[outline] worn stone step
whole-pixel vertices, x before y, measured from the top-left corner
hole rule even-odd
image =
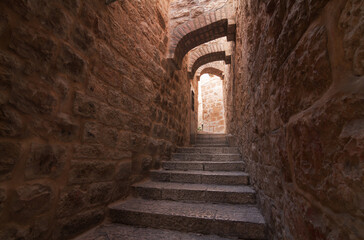
[[[202,202],[221,203],[255,204],[255,191],[251,187],[247,186],[211,185],[213,184],[190,184],[182,183],[160,182],[154,182],[149,180],[144,182],[135,184],[133,186],[135,193],[139,196],[146,199],[163,200],[186,201]]]
[[[210,184],[233,185],[247,185],[249,182],[249,175],[246,173],[239,171],[240,172],[224,171],[194,171],[158,170],[153,170],[149,172],[151,177],[153,181],[172,182],[188,183],[205,184]]]
[[[214,235],[204,235],[200,234],[188,233],[181,232],[163,229],[147,228],[126,225],[120,224],[111,223],[109,224],[105,224],[93,229],[82,235],[74,239],[77,240],[229,240],[228,238],[224,238]]]
[[[245,162],[243,161],[166,161],[161,163],[164,170],[194,170],[215,171],[240,171],[244,170],[245,166]]]
[[[227,139],[226,135],[197,135],[196,140],[225,140]]]
[[[199,144],[227,144],[227,139],[223,138],[225,139],[196,139],[196,142],[194,143]]]
[[[109,208],[110,216],[114,223],[119,223],[128,224],[146,227],[159,228],[188,232],[193,232],[207,234],[213,234],[230,237],[239,237],[245,239],[265,239],[265,224],[264,219],[257,208],[252,205],[199,203],[189,203],[172,201],[158,200],[148,200],[135,198],[131,198],[123,202],[111,205]]]
[[[177,148],[177,153],[206,153],[221,154],[232,153],[239,154],[239,152],[238,148],[234,147],[185,147],[181,148]]]
[[[241,161],[241,157],[240,154],[221,154],[201,153],[196,153],[198,154],[192,153],[173,153],[172,156],[172,160],[183,161]]]
[[[217,137],[226,137],[226,134],[222,133],[212,133],[210,134],[198,134],[195,136],[200,137],[210,138]]]
[[[192,147],[202,147],[207,148],[205,147],[209,148],[224,147],[229,147],[228,143],[219,144],[211,143],[213,144],[209,143],[205,143],[201,144],[199,143],[195,143],[197,144],[192,145]]]

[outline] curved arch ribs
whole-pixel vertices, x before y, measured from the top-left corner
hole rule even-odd
[[[170,62],[176,69],[181,69],[182,62],[185,55],[192,49],[204,43],[226,36],[228,41],[235,41],[235,32],[236,26],[234,16],[231,4],[226,4],[226,6],[215,11],[206,13],[178,27],[173,31],[168,56]]]
[[[216,62],[212,62],[205,64],[198,68],[197,72],[196,70],[196,75],[199,81],[200,76],[201,76],[206,73],[215,75],[221,78],[222,79],[224,79],[225,66],[225,62],[223,61],[214,61]]]
[[[225,61],[226,65],[231,63],[231,48],[229,43],[228,42],[222,43],[218,42],[216,43],[212,43],[205,45],[207,46],[200,47],[193,51],[193,52],[190,57],[190,60],[188,68],[188,75],[189,79],[193,79],[194,76],[197,70],[202,66],[208,63],[218,61]]]

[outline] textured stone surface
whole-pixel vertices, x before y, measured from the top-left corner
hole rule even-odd
[[[105,1],[91,0],[38,1],[6,0],[0,2],[0,173],[1,189],[6,189],[6,198],[1,200],[2,209],[12,209],[19,192],[19,198],[24,197],[22,187],[37,184],[51,187],[52,201],[48,204],[48,190],[42,188],[32,191],[37,196],[29,197],[29,208],[16,208],[20,216],[27,214],[27,218],[14,217],[10,210],[0,216],[0,229],[7,229],[4,239],[68,239],[96,224],[104,214],[105,206],[128,195],[132,184],[147,175],[148,170],[160,165],[176,147],[186,145],[197,128],[197,115],[191,109],[191,90],[195,88],[197,110],[197,80],[187,84],[186,61],[181,64],[182,71],[170,72],[166,61],[169,38],[169,1],[127,0],[105,5]],[[36,211],[36,199],[50,211]],[[95,209],[101,212],[92,217],[89,213]],[[58,219],[60,223],[61,231],[57,225]],[[43,220],[36,220],[40,215]],[[33,211],[33,217],[28,216]]]
[[[216,76],[210,76],[206,74],[201,76],[199,83],[201,89],[200,93],[201,97],[199,100],[199,109],[201,117],[199,120],[199,125],[204,132],[219,133],[225,133],[225,116],[223,102],[223,83],[221,78]]]
[[[255,204],[255,194],[254,190],[247,186],[228,186],[205,184],[193,184],[179,183],[157,182],[145,182],[143,183],[139,183],[133,186],[137,194],[142,197],[148,199],[163,200],[186,201],[190,201],[224,203]]]
[[[227,131],[237,137],[237,143],[246,163],[246,170],[250,175],[252,183],[257,192],[257,200],[268,225],[269,239],[277,240],[284,239],[290,240],[325,239],[337,240],[345,239],[358,240],[364,237],[362,216],[363,188],[363,154],[362,133],[363,105],[362,50],[363,2],[334,0],[330,1],[282,1],[237,1],[237,33],[236,50],[230,76],[225,77],[224,94],[228,98],[225,103],[227,114]]]
[[[211,184],[220,184],[235,185],[248,184],[248,178],[249,180],[248,174],[241,172],[236,172],[226,171],[228,172],[221,171],[217,172],[209,171],[188,171],[190,172],[182,171],[170,171],[152,170],[151,175],[152,179],[159,180],[157,181],[178,182],[198,183]]]
[[[20,156],[21,147],[19,144],[15,144],[10,142],[1,142],[0,145],[0,153],[1,151],[0,160],[0,180],[5,180],[11,178],[12,171],[14,167],[18,161]]]
[[[32,185],[27,185],[21,186],[16,189],[15,196],[14,200],[11,203],[11,209],[14,218],[23,220],[28,219],[32,219],[34,215],[40,214],[50,210],[53,199],[51,187],[39,184],[34,184]]]
[[[243,170],[244,168],[244,164],[246,164],[242,161],[225,161],[220,162],[210,161],[203,162],[197,161],[165,161],[167,162],[162,162],[162,167],[167,170],[196,170],[217,171],[236,171]]]
[[[172,160],[187,161],[239,161],[241,158],[240,154],[220,154],[202,153],[198,154],[194,153],[175,153],[173,154],[172,155]]]
[[[364,75],[364,41],[363,39],[364,29],[363,25],[364,21],[364,3],[361,1],[349,0],[346,4],[341,14],[339,22],[339,27],[344,33],[343,45],[346,59],[351,62],[353,70],[356,75],[360,76]]]
[[[202,233],[236,236],[243,238],[260,239],[264,239],[264,220],[256,207],[245,205],[234,205],[214,204],[202,203],[204,204],[192,203],[186,203],[170,201],[150,201],[138,199],[131,199],[123,203],[110,207],[111,218],[116,222],[131,224],[150,227],[160,227],[173,230],[190,231]]]
[[[134,240],[146,239],[151,240],[228,240],[224,238],[212,235],[205,235],[188,233],[184,233],[168,230],[160,229],[146,228],[134,227],[125,225],[117,224],[108,224],[102,226],[83,235],[75,239],[78,240],[119,240],[117,239]]]
[[[216,154],[225,153],[235,153],[235,154],[239,153],[238,148],[226,147],[216,147],[212,148],[204,147],[186,147],[184,148],[177,148],[177,152],[180,153],[218,153]]]
[[[30,156],[26,163],[26,169],[25,174],[27,178],[31,179],[45,177],[56,177],[60,175],[65,166],[64,166],[67,159],[66,152],[66,148],[59,146],[43,145],[39,145],[33,144],[31,147],[31,151]]]

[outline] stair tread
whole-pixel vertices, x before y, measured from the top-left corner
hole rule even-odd
[[[244,161],[218,161],[214,160],[204,161],[200,160],[196,161],[190,161],[176,160],[173,160],[169,161],[162,161],[162,163],[177,163],[200,164],[232,164],[243,164],[246,162]]]
[[[160,172],[164,173],[179,174],[183,174],[202,175],[206,175],[223,176],[248,176],[250,175],[246,173],[241,171],[209,171],[191,170],[186,171],[172,170],[151,170],[151,172],[159,173]]]
[[[251,187],[247,186],[222,185],[212,184],[197,184],[185,183],[163,182],[146,181],[144,182],[139,183],[132,185],[135,187],[149,188],[164,189],[169,189],[167,190],[173,189],[178,190],[201,191],[222,192],[246,193],[255,193],[255,192]]]
[[[171,155],[200,155],[198,156],[203,155],[212,155],[217,156],[215,155],[222,156],[240,156],[240,154],[238,153],[194,153],[187,152],[183,153],[174,153]]]
[[[107,239],[114,240],[118,239],[127,240],[173,240],[171,239],[178,240],[230,240],[227,238],[223,238],[218,236],[212,235],[206,235],[180,232],[176,231],[161,229],[148,228],[138,227],[120,224],[105,224],[89,231],[81,236],[76,238],[76,240],[94,240]]]
[[[162,200],[148,200],[136,198],[128,198],[126,201],[112,205],[110,209],[118,211],[118,210],[161,215],[178,216],[199,219],[206,219],[216,221],[241,222],[260,224],[265,224],[264,219],[257,207],[255,205],[239,204],[222,204],[200,203],[190,203]]]

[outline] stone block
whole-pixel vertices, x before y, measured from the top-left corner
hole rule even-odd
[[[21,151],[21,147],[20,144],[8,142],[0,142],[0,153],[1,151],[0,158],[0,180],[6,180],[11,178],[12,172],[19,159]]]
[[[83,210],[87,205],[86,192],[83,190],[78,186],[73,186],[71,187],[67,187],[61,191],[60,196],[60,198],[57,204],[57,209],[56,213],[58,218],[62,218],[67,216],[71,216]]]
[[[57,99],[52,94],[52,93],[39,83],[33,83],[29,81],[18,81],[14,80],[10,97],[9,102],[13,105],[19,110],[25,113],[36,114],[50,114],[55,111],[57,103]]]
[[[111,162],[101,161],[81,161],[71,161],[71,169],[69,175],[68,182],[71,184],[77,184],[103,182],[112,180],[114,176],[115,172],[115,163]]]
[[[13,50],[19,55],[27,59],[29,64],[36,70],[42,70],[41,66],[47,68],[46,63],[50,62],[54,56],[56,51],[56,44],[52,39],[45,36],[40,35],[36,30],[28,27],[20,27],[12,31],[11,40],[9,47]],[[42,63],[37,65],[37,62]]]
[[[332,82],[331,71],[327,46],[327,29],[323,26],[316,26],[309,29],[302,39],[299,42],[294,50],[288,58],[288,61],[282,66],[281,70],[278,74],[282,87],[279,91],[280,98],[278,99],[280,107],[279,111],[282,119],[285,123],[293,115],[309,107],[328,89]],[[298,82],[294,79],[305,79],[305,81],[300,81]]]
[[[2,211],[4,207],[5,203],[6,199],[7,201],[7,196],[6,189],[0,188],[0,216],[2,213]]]
[[[74,114],[79,115],[83,117],[92,118],[96,118],[96,114],[98,113],[100,106],[97,102],[97,101],[91,98],[90,98],[79,92],[76,92],[73,105],[73,110]]]
[[[91,32],[91,31],[86,28],[79,26],[77,26],[72,32],[72,34],[71,34],[73,42],[81,49],[86,52],[90,50],[90,48],[94,43],[94,37]]]
[[[341,14],[339,22],[339,27],[344,33],[343,45],[346,59],[351,62],[353,71],[355,75],[360,76],[364,76],[364,64],[363,60],[364,56],[364,42],[362,38],[364,34],[364,28],[363,26],[364,22],[364,18],[362,13],[363,9],[363,4],[361,1],[349,0],[346,4]]]
[[[357,193],[356,189],[360,189],[360,180],[363,176],[362,168],[363,168],[362,154],[363,144],[362,123],[364,108],[364,96],[353,94],[351,95],[345,95],[328,101],[303,114],[301,118],[289,123],[286,134],[287,138],[286,143],[289,160],[292,164],[297,185],[303,190],[308,192],[314,196],[322,203],[338,212],[350,212],[356,216],[356,209],[360,208],[361,197]]]
[[[16,111],[5,105],[0,105],[0,136],[5,137],[18,137],[24,135],[26,132],[25,128],[24,123],[20,115]]]
[[[49,211],[52,205],[53,193],[52,189],[48,186],[40,184],[27,184],[29,185],[24,185],[17,188],[14,193],[14,197],[11,203],[11,209],[14,218],[23,220],[27,219],[31,219],[35,216]]]
[[[40,144],[32,144],[31,149],[30,155],[26,163],[25,173],[26,179],[31,179],[47,177],[58,177],[62,172],[65,166],[67,158],[67,153],[66,155],[67,150],[66,148],[58,145]]]
[[[85,68],[85,61],[72,49],[69,46],[65,45],[61,45],[60,54],[57,59],[57,69],[65,73],[68,73],[71,78],[75,81],[78,82],[83,82],[84,80]]]
[[[69,218],[62,219],[58,221],[58,225],[54,235],[54,239],[68,239],[87,230],[88,229],[100,223],[104,219],[105,213],[103,209],[95,209],[89,211],[83,212]]]
[[[109,202],[112,196],[113,184],[112,182],[107,182],[105,183],[99,183],[91,184],[88,189],[88,202],[92,205],[105,203]]]

